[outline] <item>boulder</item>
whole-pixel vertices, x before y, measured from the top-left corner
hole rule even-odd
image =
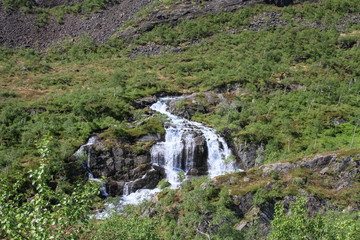
[[[157,141],[161,141],[162,139],[162,138],[161,134],[157,133],[156,134],[152,133],[151,133],[144,135],[140,137],[137,141],[140,142],[144,142]]]
[[[199,175],[199,171],[195,168],[190,168],[186,173],[187,176],[198,176]]]
[[[136,180],[129,182],[126,183],[126,184],[128,188],[128,194],[129,194],[136,191],[140,189],[151,189],[155,188],[161,179],[164,178],[164,175],[160,172],[153,168],[151,168],[141,177],[136,179]]]
[[[288,6],[293,4],[293,0],[265,0],[265,3],[269,4],[273,4],[279,7],[281,7]]]
[[[304,159],[300,164],[301,167],[306,167],[312,169],[317,168],[321,168],[325,167],[331,163],[331,162],[335,161],[338,155],[336,154],[330,154],[328,155],[318,155],[316,156],[312,159]]]
[[[136,156],[134,159],[134,162],[136,166],[139,165],[147,163],[150,163],[151,161],[150,155],[138,155],[140,156]]]
[[[272,172],[280,173],[284,174],[289,172],[290,170],[294,169],[295,166],[292,164],[288,162],[284,162],[286,163],[281,163],[267,164],[260,166],[259,170],[260,168],[265,176],[269,176]]]
[[[125,183],[122,181],[117,182],[119,181],[110,180],[107,184],[107,191],[110,196],[119,196],[123,194],[123,190],[124,186]]]
[[[338,162],[334,164],[333,168],[334,172],[338,173],[339,174],[341,172],[345,171],[348,167],[352,165],[352,158],[353,157],[350,156],[342,158],[341,162]]]
[[[197,169],[199,175],[205,175],[207,172],[207,166],[208,150],[206,140],[202,132],[194,130],[183,134],[182,139],[184,147],[182,152],[181,165],[181,169],[185,170],[186,169],[193,168]]]
[[[147,97],[135,100],[135,106],[138,108],[143,108],[148,107],[155,103],[156,103],[157,99],[156,95],[151,97]]]
[[[240,144],[238,148],[237,149],[236,153],[241,162],[240,161],[240,165],[243,170],[247,170],[255,166],[257,166],[261,165],[265,158],[264,149],[265,151],[265,145],[263,144],[256,145],[252,144]]]

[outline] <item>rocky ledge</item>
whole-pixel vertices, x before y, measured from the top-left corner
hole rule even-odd
[[[241,173],[220,177],[212,182],[214,187],[228,188],[233,200],[233,209],[238,217],[242,219],[237,226],[238,230],[246,229],[255,224],[259,224],[260,231],[266,236],[270,228],[270,222],[274,216],[274,208],[276,202],[282,201],[287,212],[291,202],[295,202],[298,196],[303,196],[308,200],[307,207],[310,214],[315,217],[320,211],[337,210],[341,210],[345,209],[352,211],[359,211],[360,207],[359,197],[360,195],[360,154],[356,154],[350,155],[338,153],[332,153],[330,154],[323,154],[312,157],[286,162],[282,162],[262,165]]]

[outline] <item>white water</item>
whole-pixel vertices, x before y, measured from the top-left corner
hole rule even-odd
[[[88,172],[89,178],[89,180],[99,182],[100,184],[100,189],[103,196],[107,198],[108,194],[106,190],[106,186],[103,181],[99,180],[101,179],[94,178],[93,174],[90,169],[91,151],[91,150],[90,146],[94,144],[94,143],[97,138],[98,137],[94,136],[90,138],[89,138],[88,142],[80,147],[74,154],[74,155],[78,157],[82,156],[83,152],[85,151],[85,147],[88,147],[87,152],[87,169],[84,169]]]
[[[235,162],[225,161],[232,154],[224,139],[216,134],[214,129],[207,127],[202,124],[178,117],[167,111],[167,106],[166,102],[175,98],[163,98],[151,106],[151,109],[161,113],[167,115],[170,121],[170,126],[166,128],[165,141],[157,143],[152,147],[151,152],[152,163],[161,166],[165,169],[166,177],[172,188],[177,188],[181,185],[177,174],[181,171],[185,173],[190,169],[194,167],[194,155],[195,143],[190,134],[185,134],[195,130],[201,132],[205,138],[208,151],[208,155],[207,164],[208,174],[211,178],[231,172],[236,170]],[[141,189],[131,194],[130,186],[133,181],[125,183],[122,197],[118,204],[105,204],[106,209],[102,212],[91,216],[100,219],[108,218],[114,212],[121,212],[124,206],[130,204],[136,205],[151,198],[155,194],[161,191],[159,188],[151,189]],[[182,159],[184,155],[186,159]]]
[[[231,152],[224,139],[216,134],[214,129],[207,127],[200,123],[191,121],[174,115],[167,111],[168,107],[166,102],[172,99],[170,98],[163,98],[151,106],[151,109],[161,113],[167,115],[170,121],[170,126],[166,129],[165,142],[161,142],[154,145],[151,150],[152,162],[164,167],[167,179],[174,189],[175,188],[179,187],[178,171],[182,171],[186,172],[193,167],[194,161],[194,151],[195,145],[194,141],[189,134],[185,135],[191,130],[201,131],[206,141],[208,152],[207,166],[208,170],[208,175],[212,178],[227,173],[235,171],[236,167],[234,162],[225,163],[227,162],[223,160],[230,158]],[[185,150],[185,160],[181,160],[183,149]],[[185,161],[185,165],[180,163]]]

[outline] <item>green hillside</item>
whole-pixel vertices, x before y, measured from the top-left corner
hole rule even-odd
[[[161,93],[171,96],[195,94],[194,101],[179,101],[178,109],[194,109],[201,105],[205,110],[191,114],[191,119],[212,127],[234,144],[264,145],[264,159],[258,165],[301,160],[322,153],[336,152],[343,156],[352,156],[357,162],[360,146],[360,137],[357,131],[360,121],[360,1],[323,0],[311,2],[298,2],[286,7],[264,4],[244,7],[233,12],[212,13],[155,25],[150,31],[136,31],[136,37],[123,36],[125,32],[140,28],[155,9],[171,11],[173,4],[186,4],[181,1],[156,1],[140,12],[105,43],[97,43],[89,36],[67,39],[45,50],[0,47],[0,177],[4,179],[4,185],[12,186],[21,176],[28,178],[27,172],[42,166],[38,146],[45,136],[52,136],[51,145],[50,188],[69,194],[75,187],[75,182],[87,180],[85,174],[70,178],[68,171],[69,157],[95,132],[101,132],[101,136],[109,142],[119,138],[134,139],[145,134],[163,132],[163,118],[159,117],[148,120],[149,110],[138,106],[135,100]],[[219,178],[219,184],[200,187],[209,180],[199,179],[185,182],[180,190],[167,189],[157,197],[158,203],[149,202],[132,210],[126,216],[116,216],[102,224],[97,222],[86,226],[82,239],[220,239],[265,238],[255,224],[247,232],[235,230],[241,219],[232,210],[235,196],[242,196],[250,192],[259,198],[253,205],[259,207],[289,195],[296,196],[300,188],[323,199],[331,199],[340,209],[350,205],[358,210],[360,188],[358,172],[353,184],[339,193],[331,190],[333,175],[329,174],[328,187],[321,177],[300,168],[284,175],[262,177],[256,169]],[[359,218],[350,214],[343,216],[332,213],[323,217],[320,229],[324,229],[324,239],[356,239],[351,233],[333,238],[328,224],[335,224],[337,218],[359,230]],[[117,1],[100,1],[91,9],[86,1],[75,12],[68,6],[33,10],[33,14],[56,16],[62,11],[66,14],[89,14]],[[22,203],[38,191],[29,180],[24,180]],[[21,1],[4,1],[3,5],[8,11],[30,7]],[[204,93],[222,93],[226,101],[211,103],[206,101]],[[269,235],[271,239],[321,239],[316,235],[284,238]],[[156,209],[156,217],[139,219],[147,209]],[[150,146],[129,146],[134,152],[147,151]],[[242,183],[244,177],[258,180],[258,184]],[[262,190],[271,181],[275,181],[276,187],[269,190]],[[189,202],[201,201],[195,210]],[[309,179],[306,185],[297,182],[304,178]],[[136,228],[135,235],[125,235],[126,230],[130,233]],[[134,121],[142,121],[144,125],[135,125]],[[0,238],[9,239],[4,231]],[[235,177],[234,184],[226,182]],[[114,235],[109,234],[109,229],[114,229]],[[95,198],[98,206],[102,200]]]

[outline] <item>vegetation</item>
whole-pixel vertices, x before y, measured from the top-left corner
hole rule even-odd
[[[59,174],[60,168],[62,164],[56,161],[53,157],[50,149],[51,143],[51,137],[43,140],[39,146],[39,150],[42,158],[40,165],[36,170],[29,172],[30,183],[26,178],[28,176],[16,176],[17,182],[12,186],[7,185],[6,180],[1,179],[0,204],[0,217],[1,228],[0,237],[5,239],[9,238],[14,239],[78,239],[86,226],[89,215],[88,215],[93,203],[93,199],[98,193],[98,186],[92,186],[92,183],[81,183],[72,189],[70,194],[62,186],[64,179],[58,179],[56,183],[53,174]]]
[[[284,211],[284,206],[279,202],[276,206],[274,219],[272,222],[272,229],[269,235],[269,239],[277,239],[275,240],[289,239],[344,239],[348,240],[353,239],[358,239],[358,233],[360,229],[360,221],[359,214],[339,213],[329,211],[326,215],[320,213],[315,217],[310,216],[306,209],[307,200],[300,196],[295,202],[291,204],[288,215]]]
[[[360,12],[360,0],[323,0],[316,3],[310,2],[281,8],[265,5],[244,8],[232,13],[223,13],[180,22],[175,26],[162,23],[129,44],[114,36],[106,44],[96,45],[89,36],[67,40],[42,52],[31,49],[0,49],[0,175],[1,179],[0,206],[2,232],[0,237],[41,239],[56,238],[77,238],[84,229],[94,190],[88,185],[70,183],[66,176],[65,161],[94,131],[101,131],[104,138],[137,138],[148,133],[163,133],[163,116],[149,117],[149,112],[137,108],[134,100],[161,92],[169,94],[188,94],[226,88],[226,103],[218,104],[207,103],[203,94],[198,94],[195,103],[180,101],[177,108],[189,108],[194,104],[204,106],[206,111],[193,114],[192,119],[209,125],[224,133],[237,144],[265,144],[266,163],[328,151],[350,152],[360,147],[360,138],[357,131],[360,120],[360,69],[359,39],[360,25],[349,16]],[[224,178],[234,177],[235,184],[215,186],[203,179],[183,182],[181,190],[170,190],[163,181],[158,203],[146,203],[124,215],[116,215],[101,223],[95,223],[94,239],[255,239],[250,230],[246,233],[235,229],[240,219],[234,214],[232,197],[253,193],[255,209],[287,194],[296,195],[299,186],[309,192],[332,199],[342,207],[359,198],[359,192],[346,190],[339,193],[325,188],[331,180],[331,175],[320,176],[300,169],[288,181],[274,171],[266,178],[254,170],[246,175],[259,181],[245,185],[238,184],[243,176],[239,173]],[[316,239],[321,236],[325,239],[352,239],[359,228],[358,215],[330,213],[311,218],[305,210],[305,200],[300,198],[290,209],[291,215],[285,214],[282,205],[278,203],[270,235],[271,239]],[[9,11],[19,7],[39,13],[39,25],[44,24],[50,15],[57,15],[60,22],[65,13],[88,14],[116,1],[83,1],[73,6],[61,6],[50,9],[38,9],[24,0],[3,0],[2,5]],[[164,46],[164,54],[151,57],[138,56],[133,61],[128,56],[135,48],[149,44]],[[270,24],[253,29],[249,25],[256,19],[272,22],[266,13],[277,12],[281,21],[286,21],[287,25],[274,27]],[[141,154],[148,150],[151,144],[138,144],[131,147],[134,153]],[[155,217],[139,217],[145,207],[155,209]],[[174,54],[166,53],[165,47],[181,47],[181,52]],[[151,6],[156,7],[171,4],[175,1],[162,1]],[[37,142],[45,143],[39,156]],[[269,191],[265,186],[270,180],[275,182]],[[41,139],[48,134],[54,137],[51,141]],[[239,92],[231,92],[235,85],[239,87]],[[150,8],[137,15],[142,18]]]
[[[80,14],[87,15],[89,14],[105,8],[110,4],[118,3],[120,0],[83,0],[73,5],[65,4],[52,7],[45,7],[48,5],[42,6],[38,6],[35,1],[29,0],[2,0],[1,2],[5,11],[13,11],[19,9],[23,10],[25,12],[34,14],[38,17],[38,21],[37,26],[40,27],[46,23],[50,16],[55,16],[58,23],[62,23],[65,14]]]

